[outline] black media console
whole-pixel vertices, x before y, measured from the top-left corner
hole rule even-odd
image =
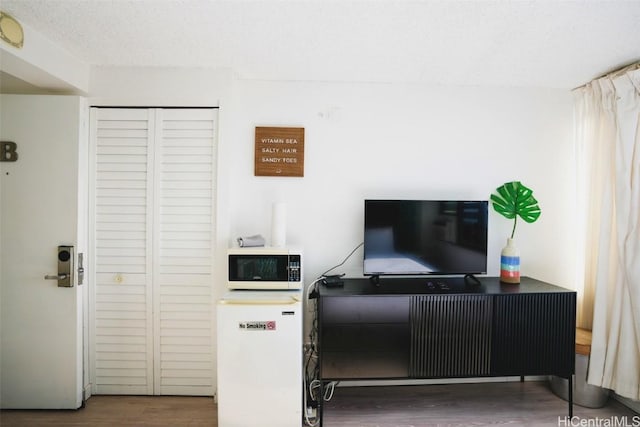
[[[572,377],[574,372],[576,292],[523,276],[519,285],[501,284],[498,278],[481,277],[479,286],[467,283],[462,279],[382,278],[376,284],[367,279],[344,279],[344,286],[333,288],[321,286],[318,299],[319,361],[321,383],[343,380],[463,378],[471,377],[555,375],[569,380],[569,416],[573,416]],[[322,401],[318,411],[322,417]]]

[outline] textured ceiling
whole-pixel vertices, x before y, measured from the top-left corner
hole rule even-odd
[[[66,49],[80,59],[92,65],[227,68],[248,79],[333,81],[422,82],[433,84],[484,85],[572,88],[620,66],[640,60],[640,0],[628,1],[506,1],[404,1],[398,0],[364,1],[316,1],[110,0],[0,0],[0,8]]]

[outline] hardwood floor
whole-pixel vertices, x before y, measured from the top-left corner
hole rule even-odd
[[[76,411],[72,410],[7,410],[0,411],[0,427],[14,426],[27,427],[51,426],[58,427],[87,427],[146,426],[183,426],[187,427],[217,426],[217,408],[212,397],[152,396],[112,396],[100,395],[89,398],[84,407]]]
[[[613,399],[603,408],[591,409],[574,405],[574,424],[558,422],[568,415],[568,403],[553,394],[546,382],[506,382],[502,383],[484,383],[445,385],[343,388],[337,388],[333,398],[326,406],[324,417],[324,427],[420,427],[453,426],[547,426],[567,427],[586,425],[621,425],[604,423],[598,424],[580,424],[580,420],[621,418],[627,415],[627,426],[640,425],[640,417],[628,408]],[[634,416],[638,417],[633,425]]]
[[[574,405],[575,422],[559,422],[567,413],[567,403],[553,394],[546,383],[530,382],[381,387],[340,387],[336,389],[333,399],[325,405],[324,427],[413,427],[458,426],[547,426],[569,427],[583,425],[609,425],[632,426],[640,425],[640,416],[616,401],[611,399],[606,407],[598,409],[590,409]],[[111,427],[116,426],[178,426],[182,427],[217,426],[217,408],[212,397],[93,396],[86,403],[85,407],[76,411],[24,410],[0,410],[0,427],[27,426]]]

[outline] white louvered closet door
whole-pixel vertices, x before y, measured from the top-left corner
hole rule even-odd
[[[91,140],[94,158],[91,238],[93,243],[92,322],[90,354],[92,394],[139,394],[212,395],[215,381],[213,366],[212,265],[215,159],[215,142],[217,111],[213,109],[136,109],[94,108],[91,112]]]

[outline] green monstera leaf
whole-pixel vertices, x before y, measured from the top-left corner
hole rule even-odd
[[[537,201],[533,196],[533,191],[518,181],[515,181],[506,183],[496,189],[496,193],[492,194],[490,197],[494,210],[509,219],[514,219],[514,223],[511,238],[513,238],[515,233],[517,217],[521,217],[526,223],[533,223],[539,218],[541,211]]]

